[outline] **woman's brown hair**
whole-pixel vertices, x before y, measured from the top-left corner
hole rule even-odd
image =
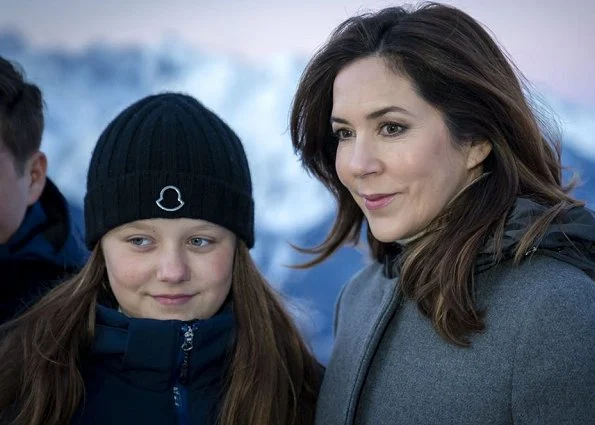
[[[536,103],[530,104],[525,94],[528,87],[523,77],[484,28],[472,18],[456,8],[435,3],[426,3],[417,8],[410,9],[395,7],[350,18],[338,26],[327,42],[313,57],[303,73],[293,103],[290,126],[293,145],[305,168],[323,183],[336,198],[338,211],[334,225],[324,241],[315,247],[301,250],[316,256],[305,267],[313,266],[325,260],[344,243],[358,243],[365,220],[362,212],[339,179],[334,166],[337,146],[330,124],[335,76],[347,65],[356,60],[372,56],[382,58],[390,69],[411,81],[418,95],[440,111],[456,145],[488,141],[493,149],[483,164],[485,176],[461,192],[426,228],[423,236],[407,246],[400,260],[400,286],[407,297],[414,300],[444,338],[456,344],[467,345],[470,333],[484,329],[482,315],[473,302],[474,264],[479,251],[489,238],[493,238],[496,249],[494,263],[502,259],[501,241],[507,216],[518,197],[527,197],[549,208],[529,229],[517,246],[514,256],[517,263],[553,220],[568,207],[582,204],[569,196],[570,186],[563,188],[559,143],[553,123],[540,119]],[[381,263],[394,247],[376,240],[367,228],[367,238],[373,257]]]
[[[61,425],[69,422],[84,399],[84,383],[80,371],[87,351],[93,342],[95,323],[95,307],[98,301],[113,299],[101,250],[98,243],[84,269],[70,280],[56,287],[20,317],[0,327],[0,362],[4,365],[0,370],[0,423],[15,425]],[[218,425],[303,425],[312,424],[321,370],[277,296],[257,269],[244,242],[238,239],[235,255],[231,295],[236,324],[235,340],[230,350],[230,361]]]

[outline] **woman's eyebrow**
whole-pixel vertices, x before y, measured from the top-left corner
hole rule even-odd
[[[391,105],[377,110],[370,113],[366,116],[366,120],[373,120],[378,118],[388,113],[395,112],[402,113],[406,115],[413,116],[413,114],[404,108],[395,105]],[[334,122],[344,124],[349,124],[349,122],[342,118],[331,116],[330,121],[332,123]]]

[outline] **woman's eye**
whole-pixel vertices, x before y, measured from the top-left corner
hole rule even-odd
[[[347,139],[353,136],[353,132],[351,130],[343,129],[339,129],[335,131],[334,130],[334,135],[338,140],[342,140]]]
[[[393,123],[387,123],[382,125],[381,130],[382,133],[389,136],[396,135],[402,133],[405,129],[405,127],[399,124]]]
[[[150,244],[150,240],[148,238],[140,237],[133,237],[128,240],[128,242],[134,246],[140,247],[149,245]]]
[[[204,247],[211,243],[211,241],[204,238],[196,237],[195,238],[191,238],[190,241],[191,245],[195,246],[196,247]]]

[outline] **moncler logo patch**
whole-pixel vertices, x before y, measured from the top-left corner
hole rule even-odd
[[[171,212],[179,210],[184,204],[180,190],[176,187],[172,185],[168,185],[163,188],[160,193],[159,198],[155,201],[158,207],[165,211]]]

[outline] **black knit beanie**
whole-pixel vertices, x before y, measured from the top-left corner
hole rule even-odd
[[[177,93],[164,93],[143,98],[122,111],[103,131],[94,150],[88,172],[85,211],[86,244],[91,250],[105,233],[120,225],[137,220],[157,218],[181,218],[202,219],[227,228],[244,241],[250,249],[254,243],[254,209],[250,172],[246,156],[240,140],[225,122],[191,96]]]

